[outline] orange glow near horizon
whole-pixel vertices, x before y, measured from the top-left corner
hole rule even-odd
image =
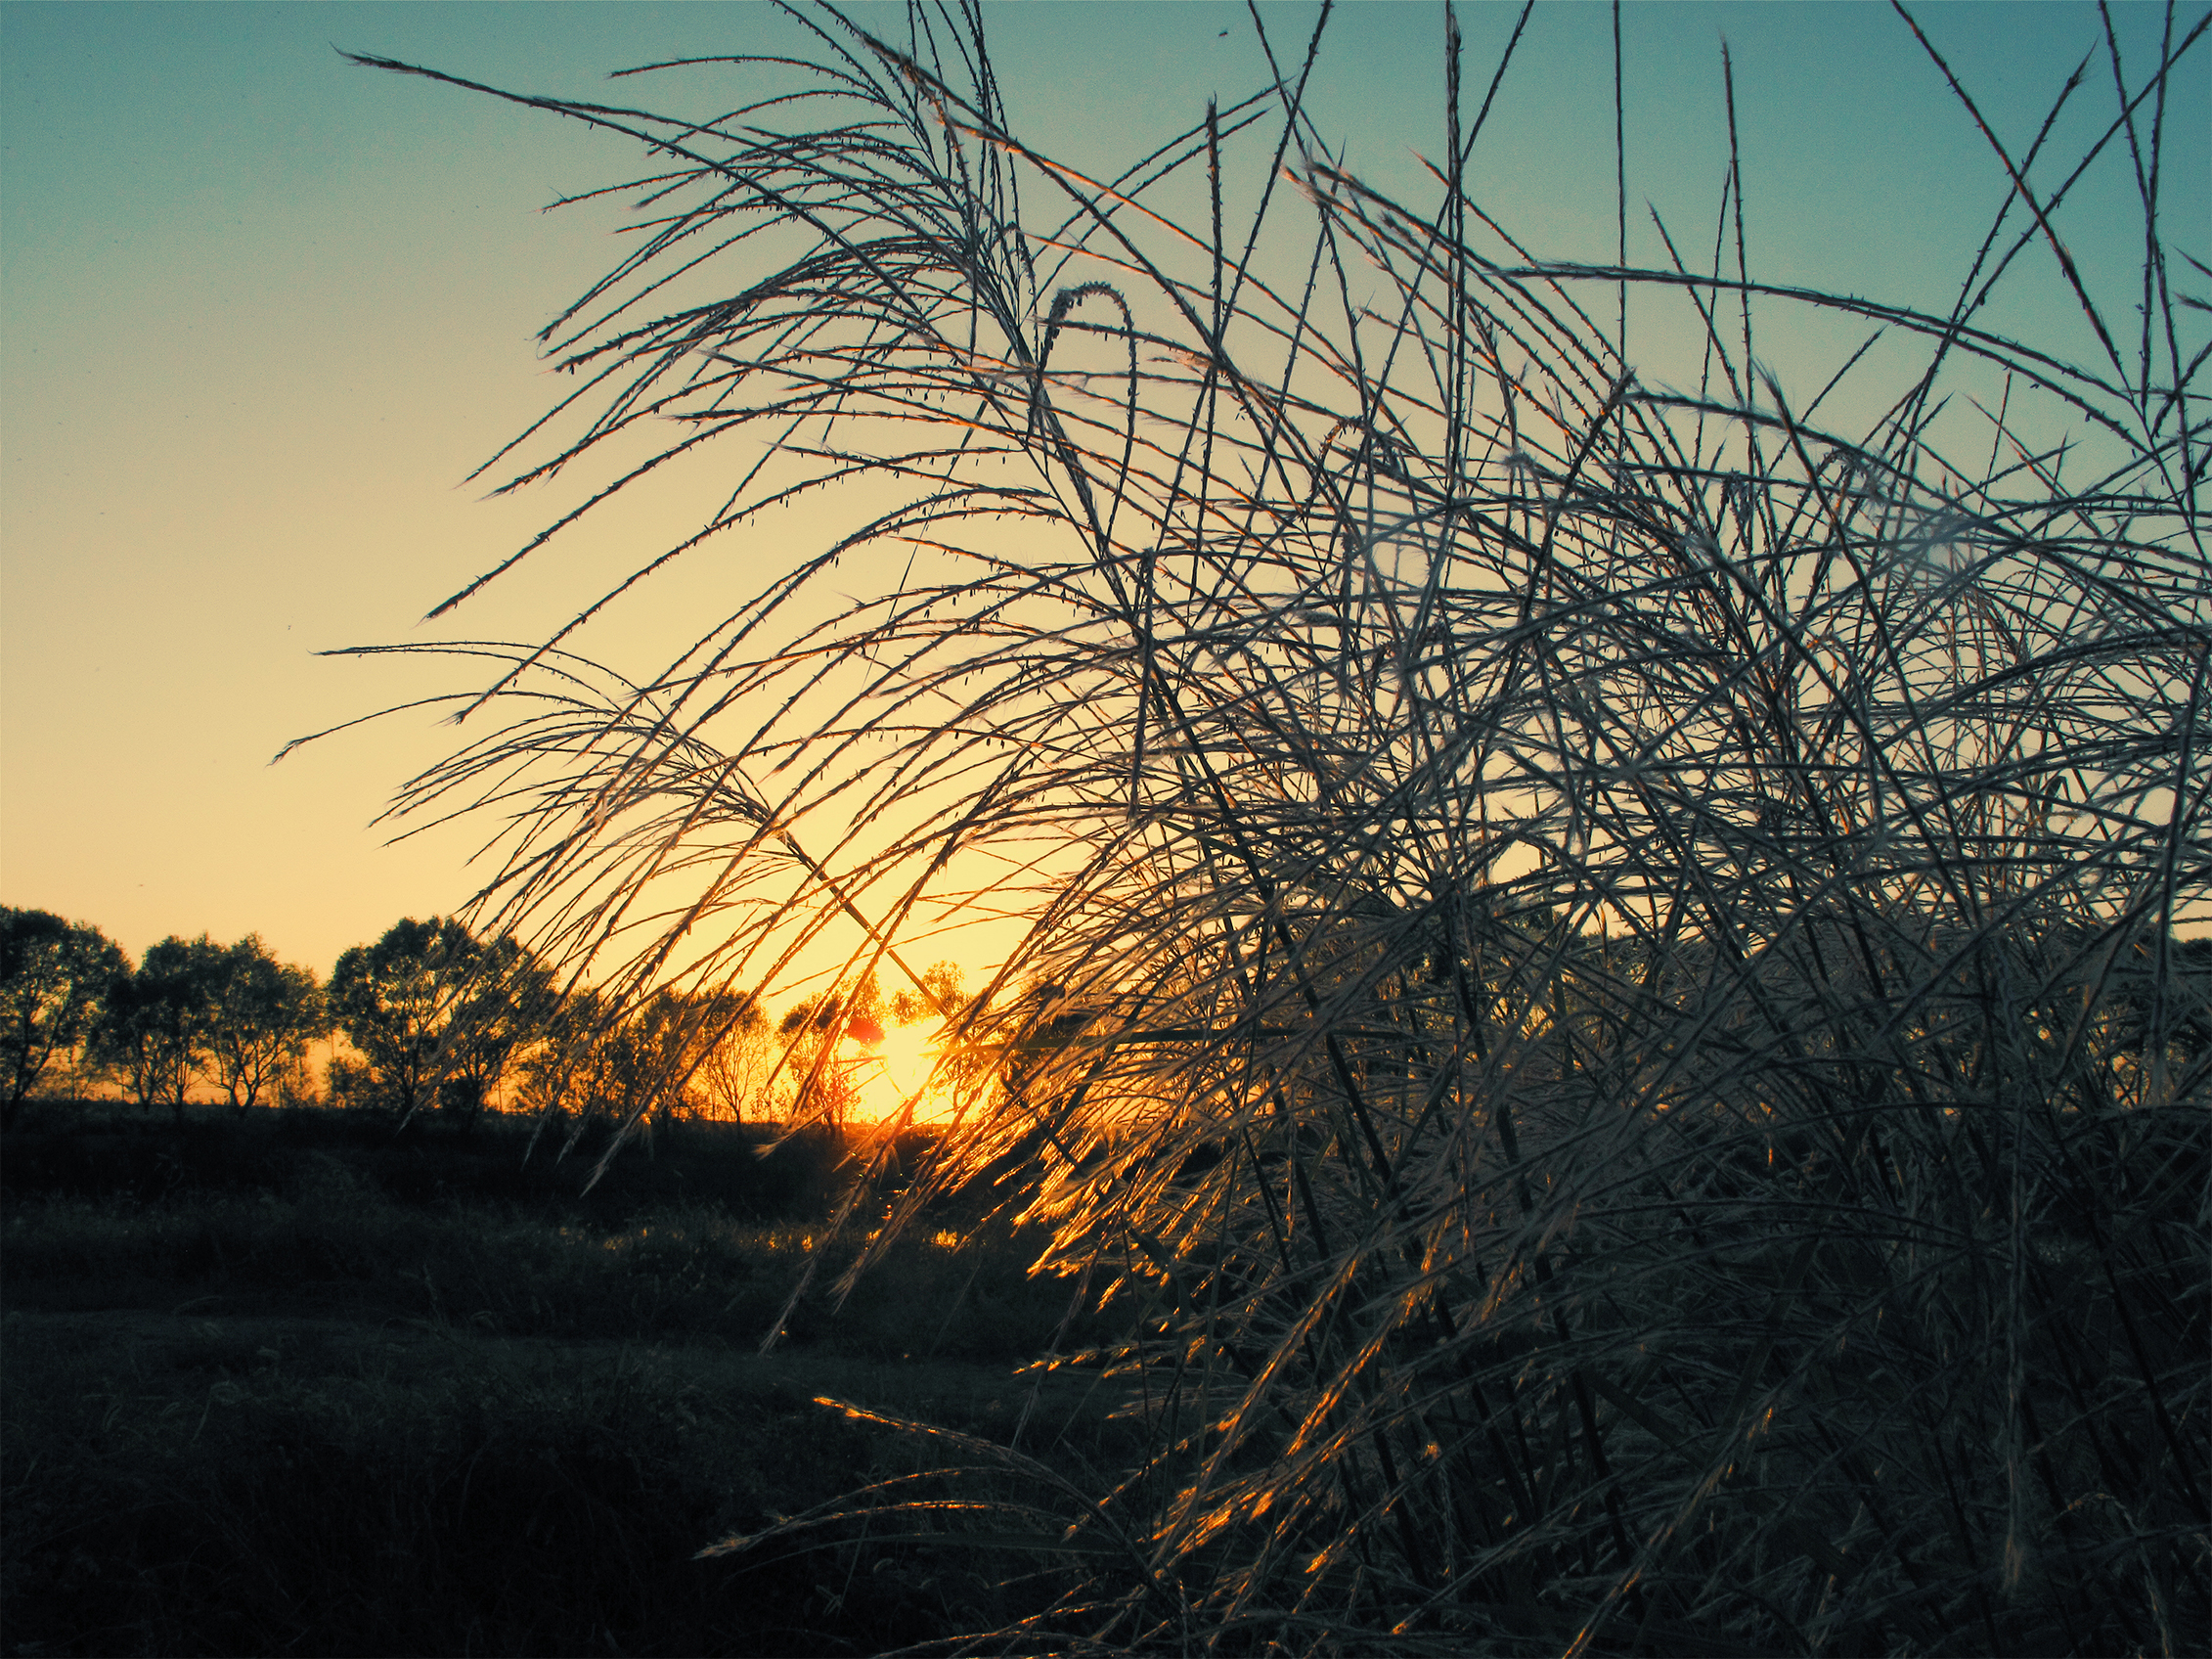
[[[854,1072],[859,1095],[854,1115],[856,1122],[872,1123],[892,1119],[902,1111],[909,1098],[921,1093],[912,1114],[918,1124],[948,1114],[951,1103],[944,1088],[930,1086],[931,1073],[940,1055],[938,1043],[941,1027],[934,1021],[921,1021],[910,1025],[888,1027],[879,1043],[869,1050],[849,1038],[848,1042],[863,1054]]]

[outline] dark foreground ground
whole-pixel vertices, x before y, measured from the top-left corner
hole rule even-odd
[[[1017,1374],[1060,1323],[1065,1288],[1024,1278],[1020,1243],[971,1214],[907,1242],[833,1315],[824,1282],[803,1297],[788,1344],[763,1357],[758,1342],[799,1280],[832,1177],[792,1179],[783,1216],[723,1192],[712,1147],[692,1158],[664,1143],[641,1175],[579,1200],[576,1168],[535,1190],[500,1188],[518,1160],[496,1137],[414,1145],[299,1125],[188,1135],[123,1125],[88,1139],[58,1129],[8,1138],[0,1307],[0,1640],[7,1653],[870,1653],[1019,1618],[1043,1592],[1001,1531],[957,1545],[884,1539],[891,1526],[853,1521],[738,1556],[696,1560],[698,1548],[884,1480],[924,1475],[902,1491],[990,1497],[993,1474],[935,1477],[945,1443],[857,1420],[814,1404],[822,1395],[968,1432],[1074,1467],[1110,1454],[1106,1403],[1080,1373]]]

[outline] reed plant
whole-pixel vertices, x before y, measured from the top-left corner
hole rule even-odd
[[[478,915],[641,995],[662,981],[768,985],[837,926],[861,938],[840,984],[913,982],[910,940],[981,906],[1026,928],[988,994],[956,1009],[961,1109],[905,1205],[988,1174],[1051,1239],[1040,1260],[1120,1334],[1059,1363],[1097,1368],[1147,1430],[1144,1456],[1084,1482],[1048,1470],[1007,1518],[1060,1577],[1053,1610],[982,1638],[1006,1649],[1454,1652],[2180,1652],[2212,1629],[2207,1259],[2206,689],[2212,586],[2202,536],[2204,267],[2168,247],[2159,215],[2168,88],[2212,21],[2171,18],[2157,63],[2126,62],[2112,34],[2053,106],[2117,89],[2082,155],[2009,152],[1902,6],[1897,24],[1987,136],[2003,202],[1948,310],[1762,283],[1750,266],[1735,161],[1718,221],[1656,268],[1548,261],[1484,212],[1467,168],[1489,107],[1445,9],[1446,100],[1428,202],[1394,201],[1340,165],[1304,101],[1325,42],[1263,38],[1276,77],[1110,180],[1087,177],[1009,126],[976,10],[916,4],[895,42],[827,8],[798,13],[812,60],[730,68],[788,81],[713,120],[520,97],[643,145],[633,249],[543,336],[577,386],[508,457],[516,486],[604,463],[584,503],[441,612],[606,502],[686,477],[719,504],[543,642],[451,647],[490,672],[455,705],[494,729],[398,795],[403,815],[488,815],[494,864]],[[664,670],[626,674],[588,660],[576,631],[637,586],[740,541],[798,499],[845,502],[855,521],[687,633]],[[2095,292],[2059,234],[2067,192],[2115,155],[2141,194],[2143,260],[2124,294]],[[2059,272],[2093,354],[1997,333],[1991,300],[2029,269]],[[1762,370],[1756,341],[1841,321],[1874,337],[1808,397]],[[1688,381],[1665,385],[1623,349],[1630,304],[1692,341]]]

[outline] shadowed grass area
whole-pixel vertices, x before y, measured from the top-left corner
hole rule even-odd
[[[920,1242],[834,1318],[818,1293],[803,1299],[777,1354],[753,1351],[806,1268],[809,1230],[734,1224],[703,1208],[654,1214],[614,1233],[509,1213],[414,1210],[382,1199],[333,1163],[307,1175],[297,1198],[195,1193],[158,1205],[65,1198],[10,1205],[4,1240],[6,1323],[0,1333],[6,1648],[21,1653],[870,1652],[1001,1618],[1025,1564],[977,1546],[863,1545],[864,1522],[816,1529],[810,1549],[732,1564],[692,1559],[702,1547],[890,1478],[909,1497],[932,1487],[916,1443],[814,1404],[827,1395],[935,1421],[1084,1464],[1123,1440],[1094,1376],[1016,1377],[1015,1367],[1047,1344],[1066,1307],[1066,1291],[1026,1278],[1018,1248]]]
[[[915,1364],[896,1370],[824,1357],[774,1364],[710,1350],[503,1341],[465,1331],[367,1327],[263,1318],[107,1320],[13,1314],[5,1325],[8,1651],[94,1653],[867,1652],[942,1634],[1004,1605],[995,1571],[971,1551],[839,1548],[738,1567],[692,1560],[701,1546],[874,1481],[915,1471],[911,1447],[814,1406],[813,1395],[831,1390],[1005,1434],[1023,1404],[1004,1372]]]
[[[522,1208],[411,1207],[387,1201],[332,1159],[303,1171],[298,1196],[199,1193],[157,1204],[65,1198],[15,1202],[4,1219],[7,1305],[20,1309],[91,1311],[189,1305],[211,1311],[428,1321],[503,1335],[587,1340],[676,1340],[750,1347],[764,1339],[813,1265],[813,1282],[794,1308],[784,1333],[802,1344],[821,1339],[856,1357],[894,1359],[939,1355],[987,1361],[1024,1360],[1045,1346],[1069,1306],[1069,1286],[1025,1272],[1030,1255],[1000,1224],[915,1236],[838,1303],[833,1267],[851,1261],[863,1240],[824,1243],[823,1223],[765,1225],[737,1222],[710,1206],[666,1206],[615,1227],[549,1218]]]
[[[820,1211],[842,1188],[852,1149],[832,1134],[813,1129],[785,1136],[774,1125],[689,1121],[629,1145],[592,1180],[611,1136],[607,1125],[590,1125],[574,1154],[561,1156],[566,1129],[536,1137],[536,1119],[518,1114],[485,1114],[457,1124],[419,1118],[402,1127],[376,1111],[298,1107],[238,1119],[220,1111],[170,1124],[111,1101],[26,1101],[20,1129],[7,1137],[0,1189],[14,1196],[127,1194],[145,1202],[192,1191],[296,1194],[304,1180],[325,1180],[337,1170],[366,1189],[417,1207],[447,1202],[511,1204],[597,1223],[617,1223],[634,1211],[668,1203],[708,1202],[737,1217],[763,1220]]]

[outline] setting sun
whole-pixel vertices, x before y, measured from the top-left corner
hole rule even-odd
[[[854,1074],[859,1096],[857,1116],[864,1120],[880,1120],[897,1115],[910,1097],[927,1089],[913,1115],[919,1121],[941,1114],[947,1104],[942,1089],[929,1087],[932,1072],[940,1056],[939,1038],[941,1028],[932,1020],[886,1028],[879,1042],[863,1051],[865,1057],[856,1066]]]

